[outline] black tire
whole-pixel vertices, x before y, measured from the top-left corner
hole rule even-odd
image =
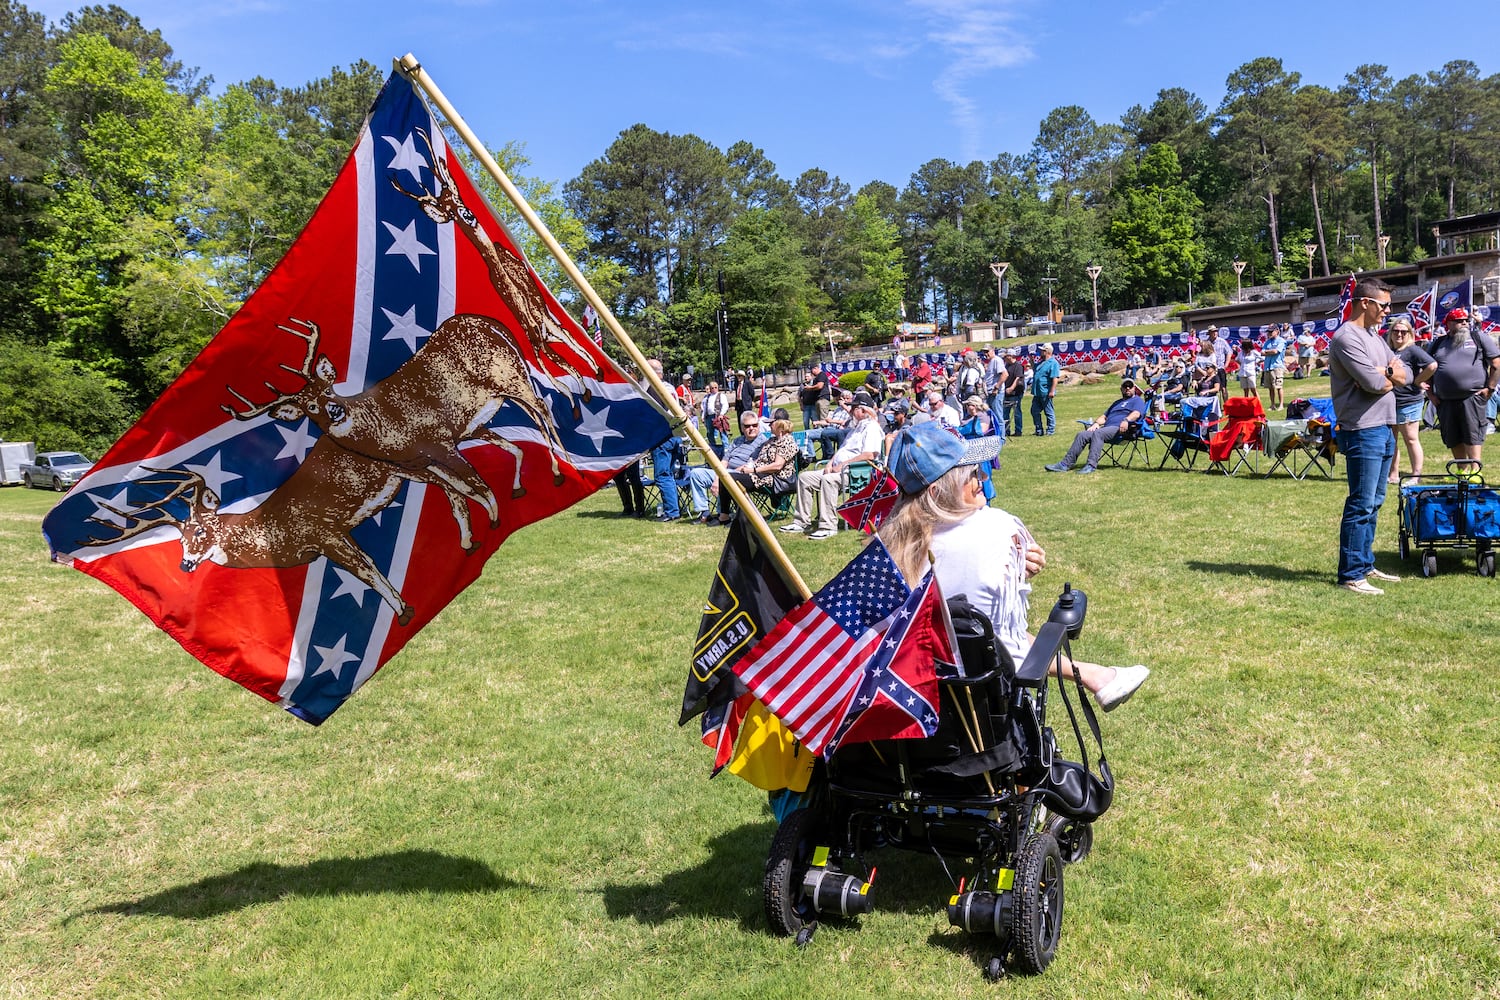
[[[1019,967],[1028,974],[1038,974],[1045,970],[1054,957],[1060,938],[1064,903],[1063,862],[1057,841],[1049,833],[1039,833],[1029,838],[1019,854],[1014,881],[1015,903],[1013,937],[1015,959]]]
[[[1477,559],[1477,572],[1482,577],[1493,577],[1495,574],[1495,564],[1496,556],[1494,550],[1486,550],[1479,553]]]
[[[24,488],[29,489],[33,488],[33,485],[31,477],[29,473],[23,475],[23,484]]]
[[[1001,957],[995,956],[990,959],[986,965],[984,972],[985,978],[992,982],[997,982],[1004,978],[1005,974],[1005,967]]]
[[[54,476],[52,480],[52,487],[55,492],[64,492],[65,488],[59,477]]]
[[[1435,552],[1431,549],[1423,551],[1421,558],[1421,571],[1423,576],[1430,578],[1435,576],[1437,572],[1437,560]]]
[[[808,901],[803,898],[803,880],[809,867],[814,846],[811,835],[813,825],[811,813],[805,808],[794,811],[785,818],[778,828],[770,846],[763,881],[764,908],[770,930],[778,936],[796,936],[807,927],[815,923],[816,914]]]
[[[1411,553],[1410,544],[1410,537],[1405,529],[1401,529],[1398,536],[1398,557],[1404,561],[1408,559]]]
[[[1072,865],[1083,861],[1091,851],[1093,840],[1092,823],[1077,821],[1058,815],[1049,818],[1045,831],[1052,835],[1058,843],[1060,853],[1066,865]]]

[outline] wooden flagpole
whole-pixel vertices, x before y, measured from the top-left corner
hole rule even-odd
[[[811,592],[785,553],[756,505],[734,479],[698,430],[689,422],[674,393],[655,373],[642,353],[605,303],[518,190],[431,79],[413,54],[409,53],[396,61],[396,68],[426,93],[561,266],[575,286],[598,314],[602,323],[625,351],[716,474],[722,490],[727,490],[772,557],[780,566],[789,584],[795,587],[803,601],[811,598]]]

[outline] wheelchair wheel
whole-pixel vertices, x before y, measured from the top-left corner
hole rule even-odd
[[[1072,820],[1060,815],[1053,815],[1048,820],[1046,830],[1058,842],[1059,850],[1065,864],[1070,865],[1083,861],[1091,851],[1093,840],[1092,823]]]
[[[1023,971],[1034,975],[1044,971],[1054,957],[1060,938],[1064,899],[1063,860],[1056,840],[1049,833],[1039,833],[1029,838],[1018,856],[1014,883],[1015,899],[1013,937],[1016,961]]]
[[[763,897],[766,916],[771,931],[779,936],[797,936],[799,944],[805,943],[800,933],[815,923],[816,915],[810,903],[803,895],[803,880],[809,867],[813,850],[812,831],[813,823],[810,811],[804,808],[790,813],[781,823],[771,843],[763,880]]]

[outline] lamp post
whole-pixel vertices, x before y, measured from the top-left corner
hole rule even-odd
[[[997,302],[998,322],[1002,329],[996,332],[1003,337],[1004,310],[1003,306],[1004,276],[1009,266],[1009,262],[1000,262],[996,261],[989,265],[997,280]]]
[[[1320,244],[1313,242],[1309,242],[1303,245],[1308,257],[1308,275],[1309,281],[1313,276],[1313,262],[1314,256]]]
[[[1387,266],[1387,247],[1391,237],[1388,235],[1383,234],[1378,236],[1378,255],[1379,267],[1383,269]]]
[[[1231,265],[1236,275],[1237,288],[1236,297],[1236,303],[1242,302],[1242,292],[1241,277],[1247,265],[1246,261],[1235,259]]]
[[[1050,325],[1052,322],[1052,303],[1053,301],[1052,290],[1059,278],[1049,275],[1040,280],[1047,285],[1047,289],[1044,306],[1047,320]]]
[[[1099,322],[1098,307],[1097,282],[1102,269],[1100,266],[1091,264],[1085,269],[1091,281],[1092,287],[1093,313],[1093,328],[1098,330]]]

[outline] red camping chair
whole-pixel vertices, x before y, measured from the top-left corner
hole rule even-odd
[[[1253,396],[1230,397],[1225,403],[1225,423],[1209,440],[1209,456],[1211,468],[1232,476],[1243,467],[1253,472],[1258,471],[1258,454],[1263,448],[1263,430],[1266,420],[1264,411],[1258,398]]]

